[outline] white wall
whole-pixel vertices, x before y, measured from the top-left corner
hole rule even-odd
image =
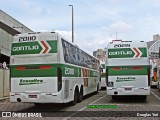
[[[10,78],[9,75],[10,77],[9,73],[10,75],[9,70],[0,69],[0,98],[7,97],[9,97],[10,90],[9,89],[10,85],[9,87],[10,83],[10,79],[8,78]]]

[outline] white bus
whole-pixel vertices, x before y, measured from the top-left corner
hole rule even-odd
[[[157,88],[158,84],[158,73],[159,75],[157,68],[158,67],[157,60],[150,60],[151,62],[150,61],[151,70],[150,68],[151,75],[150,73],[151,81],[151,86],[155,86],[154,87],[156,86]]]
[[[63,39],[58,33],[52,32],[40,32],[36,33],[28,33],[18,34],[14,36],[14,39],[12,45],[10,65],[11,64],[10,70],[11,72],[11,83],[10,102],[28,102],[37,104],[40,103],[64,103],[71,102],[73,106],[78,102],[82,101],[83,96],[93,92],[98,92],[99,87],[100,75],[100,64],[99,60],[93,57],[80,49],[75,45]]]
[[[101,80],[100,85],[101,89],[106,88],[106,81],[105,74],[106,76],[105,71],[105,62],[101,62],[100,60],[101,68],[101,78],[100,82]]]
[[[157,62],[158,62],[157,67],[157,71],[158,75],[157,73],[157,78],[158,84],[157,82],[157,87],[159,90],[160,92],[160,56],[159,54],[159,58]],[[160,50],[159,48],[159,52],[160,54]]]
[[[127,95],[137,95],[141,96],[142,99],[146,100],[147,95],[150,95],[150,67],[148,53],[147,48],[147,44],[142,41],[143,42],[136,42],[116,40],[109,43],[107,48],[106,69],[106,78],[107,90],[107,94],[112,96],[112,99],[115,99],[116,96]]]

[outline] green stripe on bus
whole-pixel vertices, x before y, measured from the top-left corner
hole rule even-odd
[[[139,49],[142,53],[141,57],[147,57],[147,52],[146,48],[139,48]]]
[[[140,68],[139,69],[134,66],[115,66],[113,67],[108,67],[108,76],[115,76],[122,75],[120,76],[131,75],[147,75],[148,74],[148,70],[149,66],[140,66]]]
[[[42,52],[47,53],[47,51],[50,53],[57,53],[57,41],[53,40],[51,41],[42,41],[26,42],[16,43],[12,43],[11,55],[15,55],[30,54],[40,54]],[[49,51],[47,50],[50,49]]]
[[[96,71],[94,70],[92,70],[84,68],[86,73],[84,74],[86,75],[82,75],[82,70],[81,70],[82,68],[81,67],[71,66],[72,65],[58,64],[32,64],[28,65],[11,65],[10,69],[11,73],[11,77],[57,77],[57,67],[61,68],[62,72],[62,76],[65,77],[83,77],[81,76],[86,77],[97,77]],[[46,66],[48,67],[49,66],[51,67],[47,69],[39,69],[37,68],[41,66],[41,67]],[[19,68],[23,68],[23,67],[28,69],[16,70]]]
[[[133,58],[135,55],[139,57],[147,57],[147,49],[145,48],[132,48],[134,49],[128,48],[116,48],[112,49],[108,49],[108,58]],[[139,56],[140,54],[141,51],[141,56]],[[137,52],[138,50],[138,54]]]
[[[57,53],[57,41],[53,40],[55,41],[51,40],[53,41],[48,41],[46,42],[50,45],[51,49],[49,52],[50,53]]]
[[[19,66],[15,65],[11,65],[10,69],[11,73],[11,77],[32,77],[30,76],[35,77],[52,77],[57,75],[57,68],[52,66],[52,65],[47,64],[45,65],[33,65],[35,66],[31,65],[17,65]],[[51,68],[49,69],[37,69],[35,68],[40,66],[51,66]],[[29,69],[21,70],[16,70],[21,67],[22,67],[28,68]]]

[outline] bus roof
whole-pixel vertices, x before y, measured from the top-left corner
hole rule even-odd
[[[139,64],[147,65],[149,64],[149,60],[147,46],[146,42],[139,41],[139,42],[122,41],[114,41],[110,43],[109,42],[107,49],[107,64],[111,64],[115,66],[118,65],[134,65],[136,64],[139,65],[137,64],[141,65]]]
[[[44,38],[48,39],[51,38],[57,40],[58,40],[58,37],[62,38],[62,39],[71,44],[77,48],[78,48],[85,53],[89,55],[95,59],[99,61],[99,59],[85,52],[75,44],[71,42],[68,40],[64,39],[62,35],[60,33],[54,31],[50,32],[31,32],[27,33],[15,34],[14,36],[13,43],[22,42],[28,42],[26,41],[28,38],[28,40],[33,41],[29,39],[32,39],[33,38],[29,38],[35,36],[36,36],[38,41],[44,40]],[[52,37],[49,37],[50,36]]]

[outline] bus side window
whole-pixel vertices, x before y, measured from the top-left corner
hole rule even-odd
[[[68,47],[68,43],[66,42],[62,39],[62,44],[64,57],[65,62],[69,62],[69,56]]]

